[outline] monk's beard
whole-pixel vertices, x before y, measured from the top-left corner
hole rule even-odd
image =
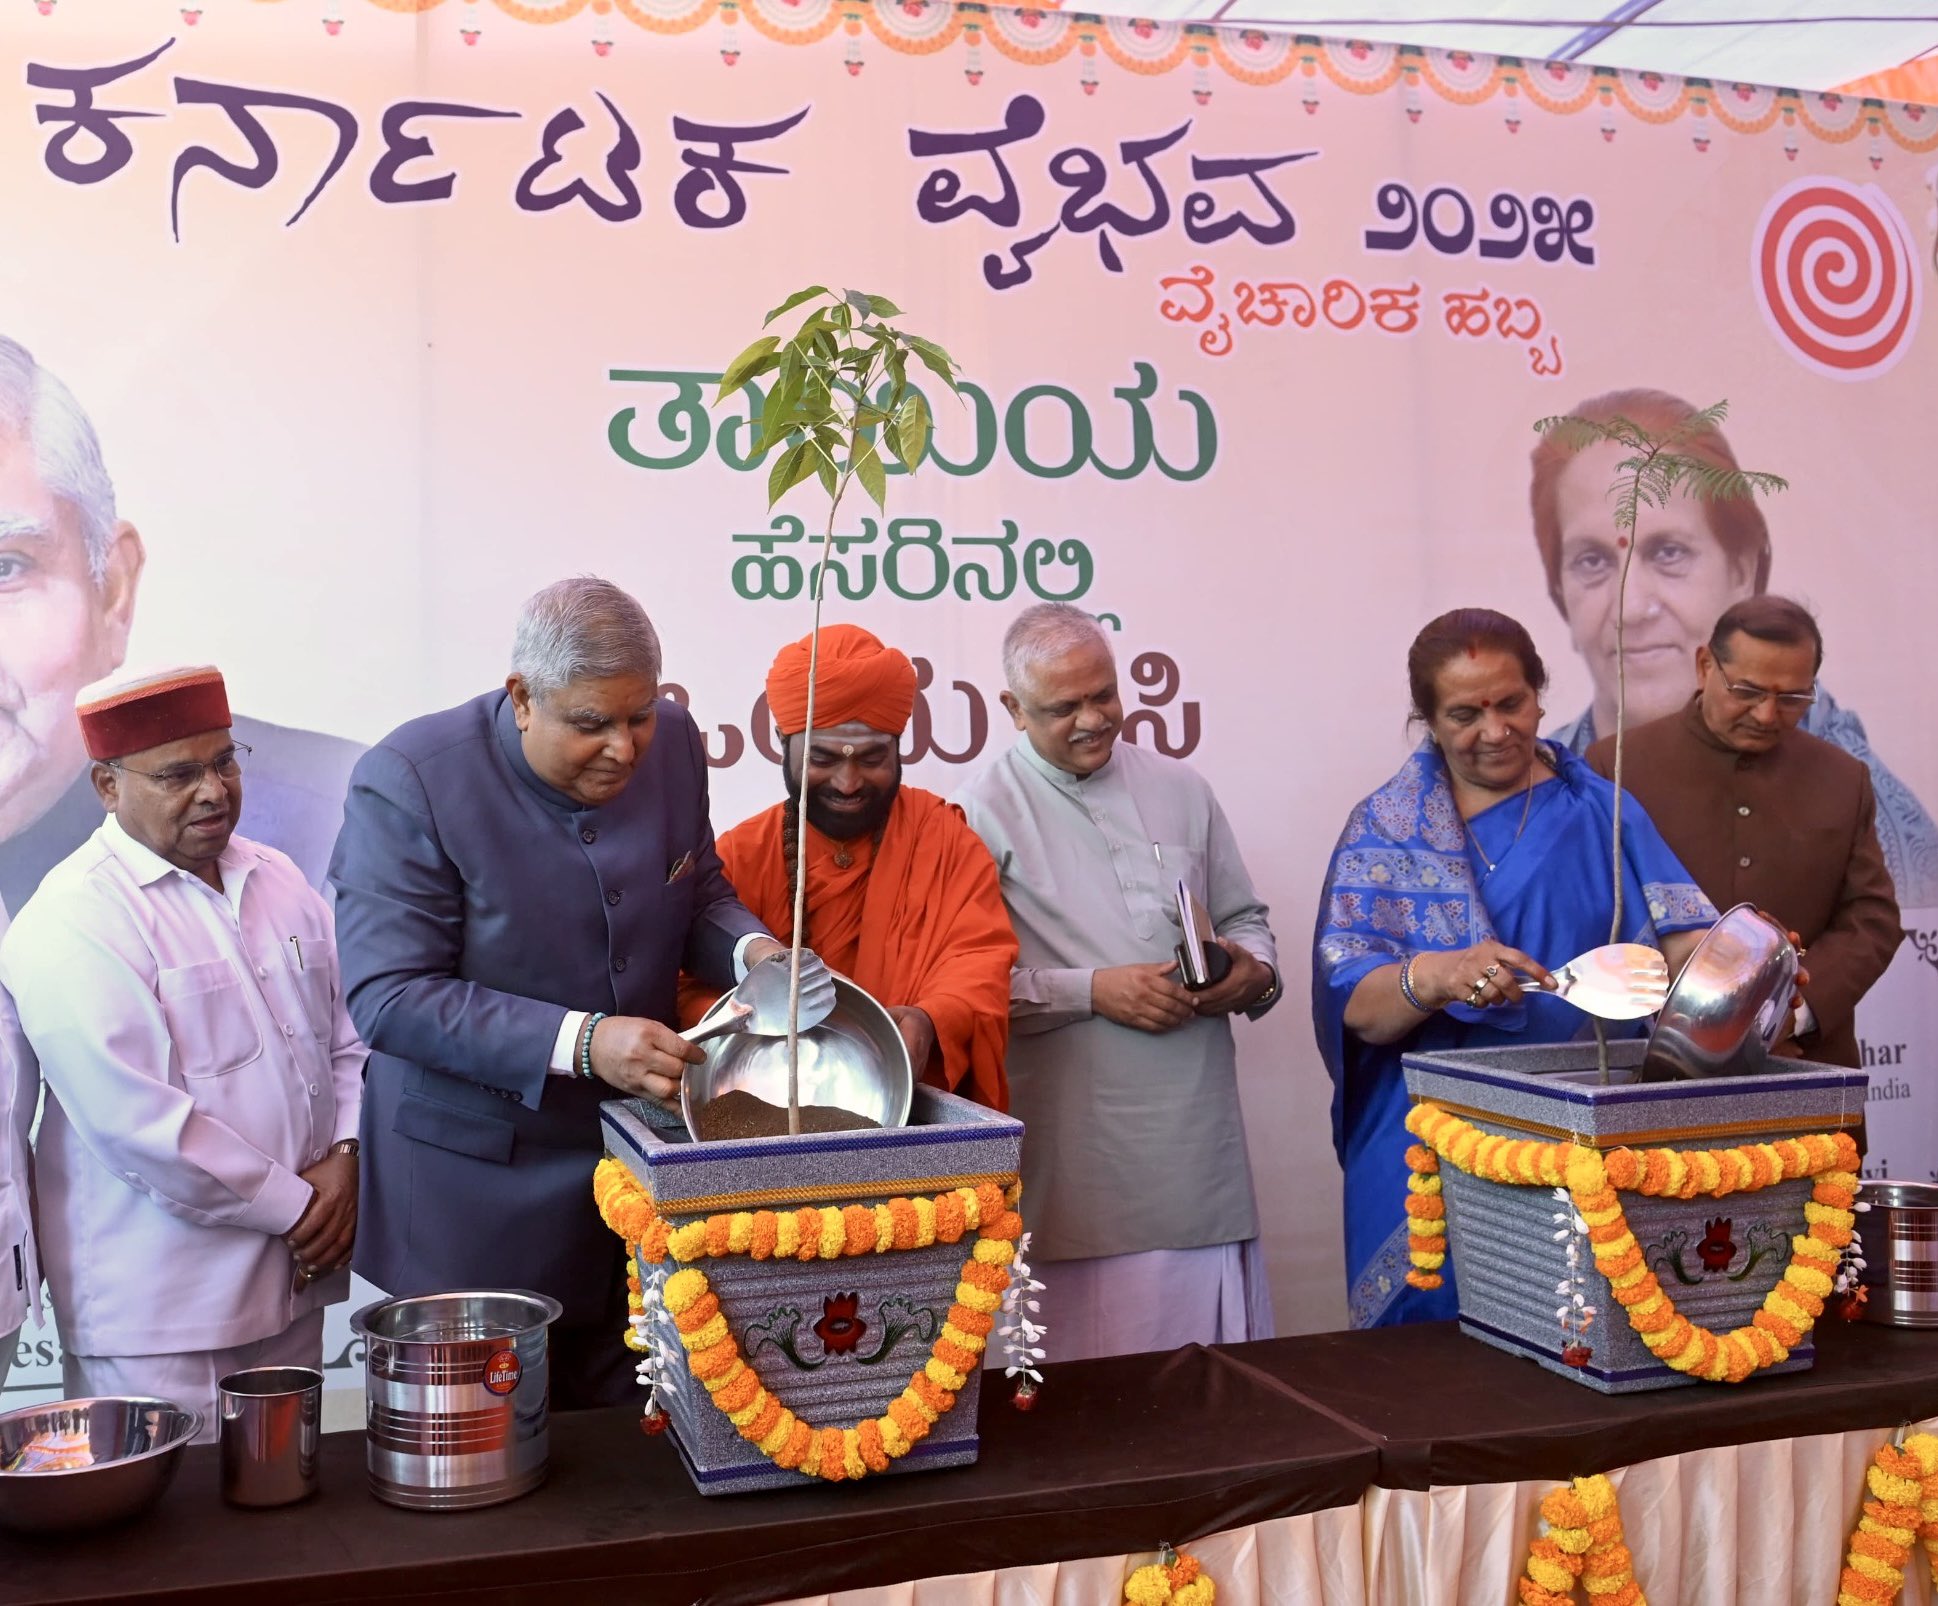
[[[884,825],[892,808],[901,783],[901,762],[898,754],[894,781],[885,788],[865,787],[862,794],[867,800],[866,806],[853,812],[841,812],[829,809],[820,799],[827,788],[818,788],[807,797],[807,818],[812,827],[833,840],[851,840],[871,835]],[[798,805],[800,794],[799,782],[795,775],[788,771],[784,777],[790,806]]]

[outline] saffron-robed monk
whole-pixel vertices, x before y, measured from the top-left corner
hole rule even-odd
[[[1006,1108],[1009,976],[1017,951],[993,860],[958,808],[930,792],[902,784],[898,742],[913,710],[917,678],[909,658],[859,627],[842,623],[821,630],[814,730],[805,741],[809,644],[806,637],[781,649],[766,680],[767,698],[783,743],[786,799],[721,835],[717,846],[728,877],[749,909],[779,935],[792,932],[798,798],[808,793],[806,942],[829,967],[850,977],[888,1009],[903,1035],[918,1077],[998,1109]],[[683,997],[683,1018],[694,1019],[711,996],[689,983]]]

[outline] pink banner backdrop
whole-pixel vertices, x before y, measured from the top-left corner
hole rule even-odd
[[[1491,604],[1528,622],[1551,665],[1550,725],[1607,724],[1614,624],[1606,587],[1571,561],[1549,580],[1528,509],[1533,420],[1632,386],[1732,405],[1726,432],[1743,463],[1792,481],[1769,506],[1772,587],[1810,601],[1824,621],[1836,736],[1876,759],[1911,940],[1861,1017],[1874,1076],[1871,1163],[1900,1177],[1938,1176],[1938,829],[1938,745],[1922,653],[1938,604],[1931,546],[1935,110],[1745,85],[932,0],[293,1],[99,7],[39,0],[0,21],[1,330],[64,380],[99,433],[116,500],[83,564],[0,533],[0,889],[17,900],[39,854],[63,851],[80,763],[61,700],[119,658],[217,660],[260,737],[249,826],[314,865],[328,853],[330,794],[359,743],[500,678],[518,600],[561,573],[599,571],[635,590],[662,627],[670,679],[707,729],[722,826],[781,794],[760,682],[774,647],[804,630],[813,498],[805,488],[769,515],[745,400],[711,411],[712,379],[786,292],[811,279],[890,295],[974,382],[960,408],[940,397],[933,462],[891,485],[888,515],[844,507],[830,607],[920,656],[925,692],[908,744],[913,782],[948,794],[1014,737],[998,703],[1000,632],[1028,601],[1072,598],[1118,633],[1132,737],[1201,766],[1232,815],[1301,992],[1318,882],[1343,817],[1406,753],[1404,648],[1424,619],[1454,604]],[[1322,1069],[1297,999],[1239,1037],[1281,1324],[1294,1331],[1344,1320],[1337,1192]],[[1656,550],[1644,542],[1632,610],[1639,700],[1671,707],[1691,684],[1690,649],[1751,578],[1721,550]],[[55,1339],[30,1329],[16,1384],[45,1387]]]

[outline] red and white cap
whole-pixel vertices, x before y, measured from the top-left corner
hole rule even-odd
[[[116,759],[211,730],[228,728],[232,722],[223,676],[213,666],[195,666],[140,673],[122,673],[90,684],[77,693],[76,708],[88,753],[95,760]]]

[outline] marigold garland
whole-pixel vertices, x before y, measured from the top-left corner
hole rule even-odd
[[[977,1236],[957,1282],[954,1302],[924,1364],[884,1414],[847,1428],[813,1426],[780,1404],[743,1358],[705,1273],[690,1264],[667,1277],[661,1296],[689,1358],[689,1369],[739,1433],[778,1466],[830,1481],[852,1480],[882,1471],[924,1437],[975,1373],[1002,1301],[1023,1222],[1012,1206],[1018,1193],[987,1183],[926,1198],[895,1199],[879,1205],[720,1214],[678,1225],[665,1221],[623,1163],[605,1158],[595,1170],[594,1192],[603,1220],[648,1263],[669,1258],[679,1262],[741,1254],[808,1261],[954,1243],[971,1231]]]
[[[1445,1160],[1479,1179],[1506,1185],[1565,1186],[1587,1227],[1595,1262],[1636,1332],[1656,1357],[1671,1368],[1711,1381],[1738,1382],[1787,1358],[1811,1330],[1832,1291],[1842,1251],[1851,1241],[1858,1185],[1856,1145],[1844,1131],[1713,1150],[1617,1149],[1607,1154],[1573,1143],[1546,1143],[1491,1134],[1424,1100],[1407,1113],[1406,1127],[1423,1142],[1408,1148],[1411,1286],[1440,1287],[1446,1240],[1439,1162]],[[1688,1199],[1701,1192],[1717,1198],[1805,1177],[1816,1179],[1805,1233],[1791,1237],[1791,1261],[1749,1324],[1722,1336],[1687,1321],[1648,1266],[1619,1201],[1619,1192]]]
[[[1593,1606],[1646,1606],[1646,1599],[1632,1572],[1632,1557],[1625,1544],[1616,1493],[1607,1476],[1595,1475],[1558,1488],[1541,1500],[1540,1509],[1548,1533],[1531,1541],[1528,1559],[1517,1587],[1521,1606],[1573,1606],[1575,1584],[1582,1583]]]
[[[1166,1545],[1158,1563],[1141,1566],[1132,1572],[1124,1587],[1124,1606],[1214,1606],[1215,1585],[1196,1557],[1174,1550]]]
[[[1914,1542],[1921,1542],[1938,1581],[1938,1437],[1922,1432],[1908,1437],[1901,1449],[1887,1442],[1880,1447],[1865,1477],[1872,1499],[1864,1502],[1863,1512],[1850,1538],[1836,1598],[1837,1606],[1889,1606],[1901,1593]]]

